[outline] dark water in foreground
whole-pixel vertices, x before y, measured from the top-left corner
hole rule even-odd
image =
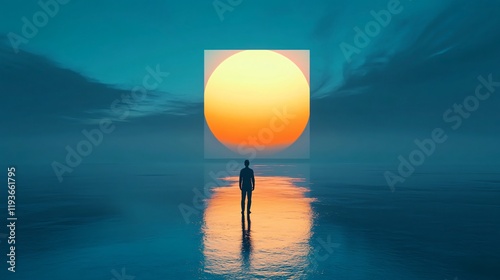
[[[392,192],[382,176],[385,169],[379,166],[335,165],[304,163],[264,163],[252,165],[258,178],[250,219],[241,216],[235,173],[226,173],[225,162],[210,162],[202,164],[173,164],[141,166],[94,165],[81,167],[59,184],[49,167],[18,166],[17,215],[17,251],[16,274],[7,273],[5,238],[0,241],[1,279],[114,279],[118,280],[169,279],[476,279],[500,279],[500,224],[500,169],[493,167],[463,166],[445,167],[429,167],[420,170]],[[1,213],[6,213],[4,200]],[[209,188],[205,196],[204,184]],[[6,233],[4,225],[0,233]]]

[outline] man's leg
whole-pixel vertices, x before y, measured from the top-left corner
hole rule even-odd
[[[244,212],[245,204],[246,192],[245,190],[241,190],[241,210],[242,214]]]
[[[249,190],[248,193],[248,197],[247,212],[248,214],[251,213],[250,211],[252,200],[251,201],[252,197],[252,190]]]

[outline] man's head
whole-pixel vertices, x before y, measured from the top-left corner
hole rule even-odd
[[[244,163],[244,164],[247,168],[249,165],[249,160],[245,160]]]

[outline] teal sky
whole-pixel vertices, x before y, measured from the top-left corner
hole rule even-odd
[[[310,49],[314,96],[320,96],[339,86],[343,80],[343,70],[346,60],[338,44],[342,42],[352,43],[355,33],[353,29],[356,25],[362,27],[374,18],[369,14],[371,10],[378,11],[387,7],[387,1],[244,1],[233,10],[224,12],[222,21],[211,1],[92,1],[73,1],[61,6],[59,11],[37,35],[26,44],[21,44],[21,49],[47,57],[63,67],[71,69],[100,82],[122,88],[128,88],[141,83],[147,65],[159,65],[171,74],[170,79],[159,86],[161,90],[177,96],[185,100],[201,102],[203,89],[199,79],[203,74],[203,49]],[[387,53],[396,52],[407,47],[413,36],[447,6],[448,1],[421,1],[415,2],[401,1],[402,13],[394,16],[393,20],[353,62],[360,63],[368,56],[382,49]],[[21,35],[22,17],[30,18],[42,8],[35,2],[8,1],[2,15],[0,33],[8,34],[10,31]],[[418,16],[420,23],[403,32],[399,28],[401,24]],[[320,87],[321,78],[328,76],[328,87]],[[449,46],[436,46],[435,52],[443,51]],[[425,12],[425,17],[421,17],[421,12]]]

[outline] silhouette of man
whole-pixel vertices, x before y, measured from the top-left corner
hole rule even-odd
[[[245,168],[241,169],[240,173],[239,182],[239,187],[241,191],[241,211],[242,215],[244,213],[245,203],[245,198],[248,197],[247,212],[247,214],[250,214],[252,192],[255,188],[255,182],[254,173],[252,169],[248,167],[249,165],[249,160],[245,160],[244,165],[245,163]]]

